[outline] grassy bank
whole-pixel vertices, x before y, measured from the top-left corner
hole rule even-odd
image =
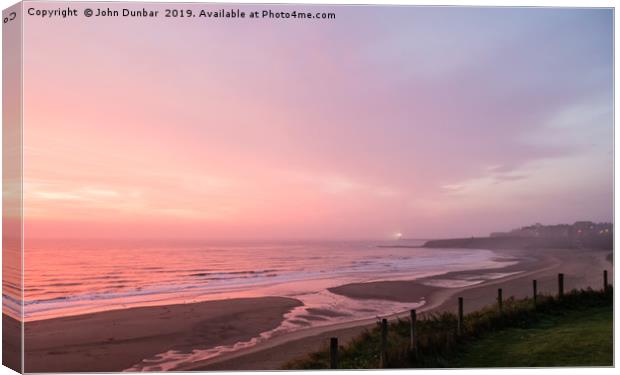
[[[613,310],[610,305],[603,307],[592,307],[570,311],[560,315],[543,315],[538,322],[527,328],[510,328],[491,334],[464,347],[449,363],[450,367],[499,367],[514,366],[518,367],[585,366],[610,366],[613,361],[613,353],[612,349],[613,341]]]
[[[546,296],[538,296],[536,305],[529,299],[518,300],[510,299],[504,301],[501,314],[496,305],[465,315],[461,335],[457,333],[457,315],[450,313],[435,314],[419,317],[416,326],[417,344],[413,350],[410,344],[410,320],[400,320],[389,323],[388,329],[385,367],[391,368],[479,367],[612,365],[613,349],[612,343],[613,293],[610,287],[607,292],[590,290],[572,291],[561,298]],[[367,331],[347,345],[339,348],[339,368],[380,368],[381,331],[379,327]],[[329,350],[326,348],[303,359],[288,363],[284,368],[293,369],[314,369],[329,368]]]

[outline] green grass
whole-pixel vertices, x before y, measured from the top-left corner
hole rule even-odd
[[[491,334],[464,347],[454,360],[449,362],[448,367],[541,367],[564,366],[611,366],[613,362],[613,308],[609,307],[596,307],[573,311],[557,316],[550,315],[542,317],[539,322],[528,328],[510,328]]]
[[[562,298],[547,296],[539,296],[536,305],[529,299],[516,300],[511,298],[504,301],[501,314],[496,304],[468,314],[464,318],[462,333],[457,336],[457,317],[451,313],[432,314],[419,317],[416,327],[418,334],[416,351],[410,349],[410,324],[407,319],[389,322],[387,346],[387,360],[383,367],[388,368],[494,367],[565,366],[611,366],[613,358],[613,287],[606,291],[582,290],[569,292]],[[365,332],[347,345],[339,347],[339,368],[348,369],[380,368],[380,329],[376,327]],[[289,362],[284,369],[324,369],[329,367],[329,352],[327,347],[304,358]]]

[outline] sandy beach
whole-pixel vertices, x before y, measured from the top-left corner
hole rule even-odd
[[[118,371],[127,369],[158,354],[172,350],[189,353],[192,349],[205,349],[249,340],[280,325],[285,314],[301,304],[297,299],[276,297],[225,300],[164,306],[134,308],[36,321],[26,323],[26,372]],[[334,293],[357,299],[381,299],[411,302],[426,301],[420,313],[455,309],[455,295],[464,297],[466,312],[494,302],[498,286],[503,288],[505,296],[523,297],[531,294],[531,280],[537,278],[541,293],[555,293],[557,272],[566,274],[566,288],[602,287],[602,269],[613,269],[606,258],[610,251],[540,250],[502,250],[501,253],[521,259],[520,263],[502,268],[502,273],[511,275],[500,279],[491,279],[496,270],[456,272],[410,281],[405,280],[350,284],[329,289]],[[343,344],[374,324],[374,320],[365,320],[305,329],[276,336],[251,347],[228,353],[203,361],[181,366],[178,370],[210,370],[277,369],[291,359],[302,357],[326,344],[329,337],[337,335]],[[472,278],[483,280],[480,284],[459,288],[447,288],[434,285],[446,280],[471,280]],[[333,312],[308,309],[308,313],[319,318]]]
[[[188,351],[192,349],[232,344],[249,339],[265,331],[273,329],[281,323],[284,314],[300,304],[297,300],[277,297],[238,299],[153,307],[142,307],[29,322],[25,326],[26,372],[58,372],[121,371],[141,362],[141,360],[169,350]]]
[[[21,360],[20,356],[21,350],[21,325],[19,321],[3,313],[2,318],[2,351],[3,365],[4,365],[18,372],[21,372]]]

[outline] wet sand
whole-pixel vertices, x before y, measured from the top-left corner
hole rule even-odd
[[[439,288],[409,281],[379,281],[381,282],[361,283],[357,283],[349,284],[327,289],[333,293],[356,299],[377,299],[394,301],[399,302],[419,302],[426,297],[436,292],[442,288]]]
[[[188,351],[195,349],[234,344],[239,341],[244,341],[277,327],[283,321],[283,315],[302,303],[294,299],[277,297],[235,299],[163,306],[134,308],[29,322],[25,323],[25,372],[102,372],[121,371],[139,363],[144,359],[169,350]]]
[[[417,311],[422,314],[444,311],[456,312],[457,297],[464,297],[464,309],[466,313],[494,303],[496,299],[498,288],[502,288],[505,298],[512,296],[519,298],[530,296],[532,292],[532,280],[537,279],[539,294],[553,294],[557,292],[557,273],[565,273],[565,290],[591,287],[595,289],[602,289],[602,275],[604,268],[610,272],[609,280],[613,280],[613,266],[607,258],[611,251],[550,249],[536,250],[500,250],[499,254],[512,256],[523,260],[515,265],[502,268],[501,272],[517,274],[499,279],[485,281],[477,285],[459,288],[433,288],[423,285],[424,281],[451,278],[456,279],[464,277],[498,272],[498,270],[456,272],[418,280],[351,284],[334,288],[338,292],[357,299],[374,298],[403,301],[418,301],[419,297],[430,291],[425,300],[425,305]],[[335,325],[330,327],[310,328],[301,332],[295,332],[286,337],[278,337],[255,347],[234,353],[226,354],[216,358],[181,368],[185,370],[266,370],[279,369],[290,360],[305,357],[308,353],[327,347],[330,337],[338,337],[341,344],[345,344],[365,330],[374,327],[375,322],[368,320]],[[404,312],[401,316],[406,317],[409,312]]]

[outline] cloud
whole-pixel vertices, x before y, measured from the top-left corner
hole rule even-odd
[[[445,192],[449,194],[481,194],[494,185],[502,184],[526,180],[528,176],[527,166],[523,169],[501,166],[494,166],[485,170],[481,175],[464,180],[457,183],[442,185],[440,188]]]
[[[461,184],[449,184],[445,185],[442,185],[441,188],[448,191],[457,191],[462,189],[467,185]]]
[[[68,188],[68,185],[53,182],[39,183],[30,182],[25,184],[24,191],[27,198],[31,198],[37,201],[66,201],[89,202],[110,201],[122,196],[118,191],[110,189],[87,186],[88,187],[74,187]]]
[[[527,175],[511,174],[500,174],[493,177],[495,179],[495,183],[508,182],[513,181],[517,181],[526,179],[528,177]]]

